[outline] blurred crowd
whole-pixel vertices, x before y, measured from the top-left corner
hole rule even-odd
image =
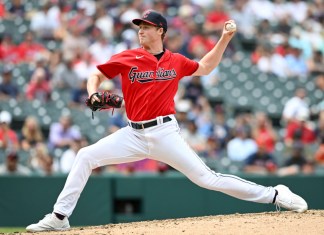
[[[314,86],[324,92],[324,0],[305,1],[297,0],[183,0],[179,1],[163,0],[112,0],[108,1],[100,0],[52,0],[34,1],[16,0],[10,1],[0,0],[0,56],[1,64],[0,87],[0,105],[12,99],[19,101],[39,101],[44,105],[52,100],[54,91],[64,91],[70,94],[68,109],[85,110],[84,100],[87,96],[86,84],[88,76],[96,70],[96,65],[105,62],[114,54],[124,50],[139,47],[137,36],[137,28],[131,23],[131,19],[140,17],[142,12],[147,9],[154,9],[166,16],[169,25],[165,45],[171,51],[180,53],[192,59],[199,60],[217,43],[225,21],[235,19],[238,31],[236,36],[229,46],[224,56],[236,63],[238,52],[244,52],[260,72],[275,75],[277,79],[286,78],[296,79],[303,78],[314,78]],[[256,111],[239,113],[230,118],[223,104],[215,104],[206,98],[205,91],[218,83],[219,71],[217,67],[210,75],[202,77],[187,77],[181,81],[176,100],[177,119],[182,130],[183,137],[188,143],[209,166],[216,171],[243,172],[253,174],[274,174],[282,176],[294,174],[311,174],[324,167],[324,100],[318,103],[315,110],[311,110],[307,92],[303,87],[297,88],[294,95],[286,103],[283,109],[279,127],[274,126],[268,113]],[[0,174],[34,174],[49,175],[59,173],[68,173],[78,150],[92,142],[86,133],[82,133],[74,121],[74,117],[63,113],[57,120],[53,120],[48,131],[44,132],[37,116],[29,115],[25,118],[21,130],[11,128],[14,115],[11,109],[3,109],[0,113],[0,158]],[[163,172],[173,170],[165,164],[149,160],[143,160],[139,162],[104,167],[93,170],[94,174],[103,174],[109,172],[119,172],[127,174],[138,172]],[[105,135],[112,133],[127,124],[124,108],[122,108],[107,116]],[[120,78],[107,81],[100,88],[121,94]],[[23,82],[17,82],[16,67],[28,68],[24,76],[17,77]],[[8,27],[16,24],[17,28]]]

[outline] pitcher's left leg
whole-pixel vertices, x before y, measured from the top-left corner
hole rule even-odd
[[[188,177],[191,181],[200,186],[212,190],[219,191],[234,197],[244,200],[262,203],[272,203],[276,192],[273,187],[267,187],[248,181],[236,176],[224,174],[216,173],[210,169],[188,145],[178,133],[175,126],[171,123],[163,126],[165,127],[159,131],[153,132],[155,133],[152,137],[153,146],[150,153],[152,158],[170,165],[181,172]]]

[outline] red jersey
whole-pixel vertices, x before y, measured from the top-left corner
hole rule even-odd
[[[166,50],[160,60],[142,48],[127,50],[115,55],[107,62],[96,67],[108,78],[114,78],[116,75],[121,74],[122,80],[122,90],[124,98],[127,115],[130,120],[135,121],[141,121],[153,119],[159,116],[163,116],[175,114],[175,110],[174,97],[178,89],[179,80],[185,76],[192,75],[198,68],[198,63],[183,56],[183,55]]]
[[[0,144],[3,145],[5,143],[7,146],[11,144],[15,146],[19,144],[18,136],[17,136],[16,132],[11,129],[6,130],[6,131],[1,128],[0,129]]]
[[[34,60],[37,55],[38,54],[46,50],[44,46],[38,43],[32,42],[33,43],[22,42],[18,47],[18,51],[20,55],[20,59],[27,62]]]
[[[286,128],[286,132],[285,139],[293,139],[296,132],[300,132],[300,140],[305,144],[309,144],[313,143],[316,139],[316,136],[314,131],[308,127],[297,122],[293,121],[289,122]]]
[[[270,153],[271,153],[274,151],[275,147],[275,140],[272,135],[270,130],[264,127],[260,127],[259,129],[258,127],[258,134],[255,138],[255,140],[257,143],[257,144],[262,146],[265,147],[266,151]]]

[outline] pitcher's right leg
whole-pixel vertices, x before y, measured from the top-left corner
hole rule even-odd
[[[77,155],[70,173],[69,174],[64,187],[58,198],[56,203],[54,206],[54,212],[64,215],[68,217],[71,215],[76,205],[78,199],[93,169],[102,166],[107,165],[131,162],[143,159],[147,150],[145,144],[132,134],[129,127],[125,127],[110,135],[100,140],[94,144],[81,149]]]
[[[129,127],[125,127],[114,133],[100,140],[94,144],[81,149],[77,155],[72,168],[67,178],[65,185],[58,198],[55,204],[53,213],[47,215],[41,220],[38,223],[29,225],[26,230],[31,232],[60,230],[64,230],[69,228],[68,218],[72,213],[91,173],[93,169],[105,165],[123,163],[135,161],[143,159],[147,154],[147,144],[138,136],[134,135]],[[54,213],[56,213],[65,217],[61,220]]]

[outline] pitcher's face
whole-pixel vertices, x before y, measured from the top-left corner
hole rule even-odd
[[[139,29],[138,34],[140,44],[145,47],[156,43],[160,43],[162,39],[161,38],[162,32],[163,34],[163,29],[149,24],[144,22],[139,25]]]

